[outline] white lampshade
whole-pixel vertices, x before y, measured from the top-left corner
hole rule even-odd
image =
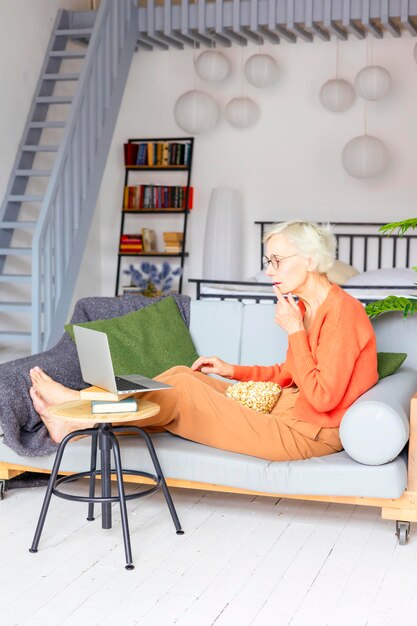
[[[378,66],[367,66],[358,73],[355,79],[355,88],[358,95],[367,100],[379,100],[386,94],[390,87],[391,79],[389,72],[385,68]]]
[[[342,154],[342,163],[346,171],[352,176],[358,178],[369,178],[375,176],[380,173],[387,167],[389,159],[387,148],[381,140],[373,136],[366,135],[355,138],[348,142],[344,148]]]
[[[277,81],[279,72],[278,64],[272,56],[265,54],[255,54],[247,60],[244,66],[244,74],[249,83],[259,88],[264,88],[273,84]]]
[[[191,90],[179,97],[174,106],[174,115],[176,122],[180,128],[192,134],[198,134],[209,130],[214,127],[217,122],[219,115],[219,109],[217,104],[213,98],[205,92],[196,90]]]
[[[333,79],[326,82],[322,87],[320,91],[319,97],[322,105],[327,109],[334,112],[341,112],[346,110],[351,107],[355,99],[355,92],[352,85],[348,81],[341,79]]]
[[[198,75],[204,80],[214,82],[219,82],[225,79],[229,75],[230,69],[230,64],[228,59],[223,53],[212,50],[204,52],[196,59],[195,68]]]
[[[242,252],[242,223],[240,194],[237,190],[226,188],[212,189],[207,215],[203,254],[203,278],[214,280],[241,280]]]
[[[225,114],[227,121],[233,126],[237,128],[247,128],[254,125],[258,120],[260,116],[260,111],[258,105],[252,100],[248,98],[234,98],[227,104]]]

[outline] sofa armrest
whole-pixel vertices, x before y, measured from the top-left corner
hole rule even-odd
[[[407,443],[409,436],[409,419],[410,401],[417,389],[417,370],[407,367],[402,367],[394,374],[382,379],[373,387],[356,400],[344,415],[340,428],[340,437],[345,451],[356,461],[370,465],[378,465],[392,461],[401,451]]]

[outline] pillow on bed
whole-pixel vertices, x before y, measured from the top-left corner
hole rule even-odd
[[[388,269],[380,269],[363,272],[349,279],[346,283],[346,285],[355,285],[359,286],[363,285],[372,286],[384,286],[388,285],[403,286],[413,286],[417,281],[417,273],[410,268],[390,268]]]
[[[352,266],[339,260],[335,260],[333,265],[327,273],[327,275],[330,281],[339,285],[343,285],[350,279],[355,276],[359,274],[358,270]]]
[[[151,378],[176,365],[185,365],[190,366],[198,357],[189,331],[185,324],[175,301],[172,297],[166,297],[153,304],[119,317],[78,324],[82,326],[107,333],[114,369],[116,375],[138,373]],[[72,324],[68,324],[64,328],[74,340]]]

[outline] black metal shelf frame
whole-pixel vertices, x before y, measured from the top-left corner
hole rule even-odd
[[[120,286],[121,260],[125,257],[158,257],[162,258],[167,257],[175,257],[180,259],[181,275],[179,278],[178,293],[182,292],[184,266],[185,260],[189,255],[185,250],[186,242],[189,208],[176,210],[152,209],[126,210],[122,208],[119,242],[124,231],[125,225],[125,217],[130,214],[137,215],[141,214],[152,215],[183,215],[183,225],[182,230],[183,234],[182,249],[181,253],[160,253],[156,252],[148,253],[144,252],[135,254],[124,253],[118,252],[116,279],[115,295],[118,295]],[[187,173],[185,200],[185,206],[188,207],[191,182],[192,165],[194,141],[194,137],[159,137],[157,138],[130,138],[127,143],[172,142],[181,142],[190,144],[190,149],[188,165],[184,166],[125,166],[125,174],[123,191],[128,186],[129,176],[131,172],[151,171],[160,172],[168,171],[183,172]]]

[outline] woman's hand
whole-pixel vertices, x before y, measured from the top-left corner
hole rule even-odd
[[[290,293],[285,300],[278,286],[274,285],[273,288],[278,300],[275,309],[275,322],[289,334],[297,332],[304,329],[301,311]]]
[[[191,368],[192,370],[199,371],[206,374],[216,374],[226,378],[231,378],[233,375],[233,365],[225,362],[215,356],[209,357],[200,356],[192,365]]]

